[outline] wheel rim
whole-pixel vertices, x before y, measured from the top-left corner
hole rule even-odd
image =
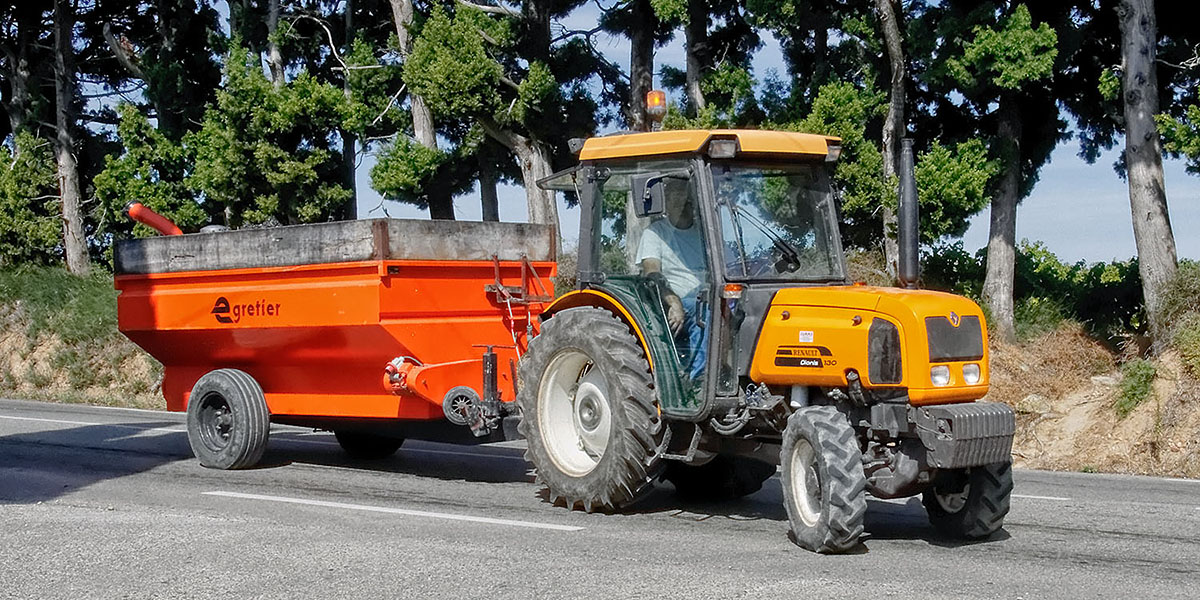
[[[964,482],[961,490],[957,491],[945,491],[935,488],[934,492],[934,496],[940,508],[947,513],[953,514],[962,510],[967,502],[970,491],[970,486],[969,482]]]
[[[800,517],[804,524],[811,527],[817,524],[821,516],[821,488],[816,459],[816,454],[811,444],[806,439],[799,439],[793,448],[791,460],[790,478],[792,496]]]
[[[569,475],[578,477],[590,473],[602,459],[607,448],[611,431],[611,411],[608,395],[607,381],[588,355],[578,350],[565,350],[551,360],[545,372],[539,389],[538,418],[542,439],[551,459],[559,470]]]
[[[231,408],[227,400],[219,394],[211,393],[201,399],[199,418],[200,424],[199,431],[202,442],[211,450],[219,451],[225,448],[230,442],[233,430],[233,416]]]

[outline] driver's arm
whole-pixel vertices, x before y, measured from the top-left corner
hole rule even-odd
[[[659,290],[667,309],[667,320],[672,333],[677,333],[684,322],[685,312],[681,299],[670,287],[663,274],[661,260],[653,258],[644,258],[641,263],[641,268],[643,275],[656,284]]]

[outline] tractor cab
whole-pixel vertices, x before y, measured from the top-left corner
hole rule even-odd
[[[789,287],[848,283],[839,233],[830,168],[841,150],[838,138],[785,132],[716,130],[641,133],[589,139],[581,146],[579,166],[543,180],[542,187],[577,195],[582,209],[579,244],[577,299],[565,298],[557,307],[607,298],[639,326],[652,361],[663,412],[683,419],[695,419],[721,406],[736,406],[741,393],[740,376],[745,375],[766,304],[778,290]],[[746,302],[759,305],[747,311]]]

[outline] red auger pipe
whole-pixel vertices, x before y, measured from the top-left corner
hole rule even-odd
[[[164,235],[182,235],[182,231],[173,222],[137,201],[133,201],[126,205],[124,212],[132,219],[136,221],[152,228]]]

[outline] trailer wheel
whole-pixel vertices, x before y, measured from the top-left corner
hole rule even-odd
[[[585,511],[610,510],[631,504],[649,490],[662,468],[658,450],[664,428],[655,403],[648,363],[638,342],[626,325],[605,310],[588,307],[566,309],[547,321],[521,361],[522,386],[516,400],[522,415],[519,428],[527,441],[526,459],[536,467],[537,479],[547,487],[551,501],[574,509],[581,506]]]
[[[815,406],[800,409],[792,414],[783,433],[781,456],[784,499],[795,543],[803,548],[820,553],[837,553],[846,551],[856,546],[863,531],[866,508],[865,492],[866,482],[861,460],[862,454],[853,429],[844,415],[831,406]]]
[[[982,466],[940,472],[932,487],[923,492],[923,501],[932,525],[942,534],[953,538],[977,539],[986,538],[1000,529],[1010,508],[1010,498],[1013,487],[1011,463],[1004,462]]]
[[[664,478],[674,484],[678,496],[691,500],[714,501],[732,500],[752,494],[760,490],[764,482],[776,473],[776,465],[746,457],[727,455],[719,455],[703,465],[695,466],[677,462],[668,463],[664,472]]]
[[[352,458],[364,460],[377,460],[393,456],[403,443],[404,439],[356,431],[340,430],[334,430],[335,438],[343,450]]]
[[[193,387],[189,398],[187,412],[188,439],[194,454],[203,466],[218,469],[241,469],[251,467],[259,462],[265,450],[270,428],[270,417],[262,389],[252,377],[243,371],[232,369],[218,369],[205,374]]]

